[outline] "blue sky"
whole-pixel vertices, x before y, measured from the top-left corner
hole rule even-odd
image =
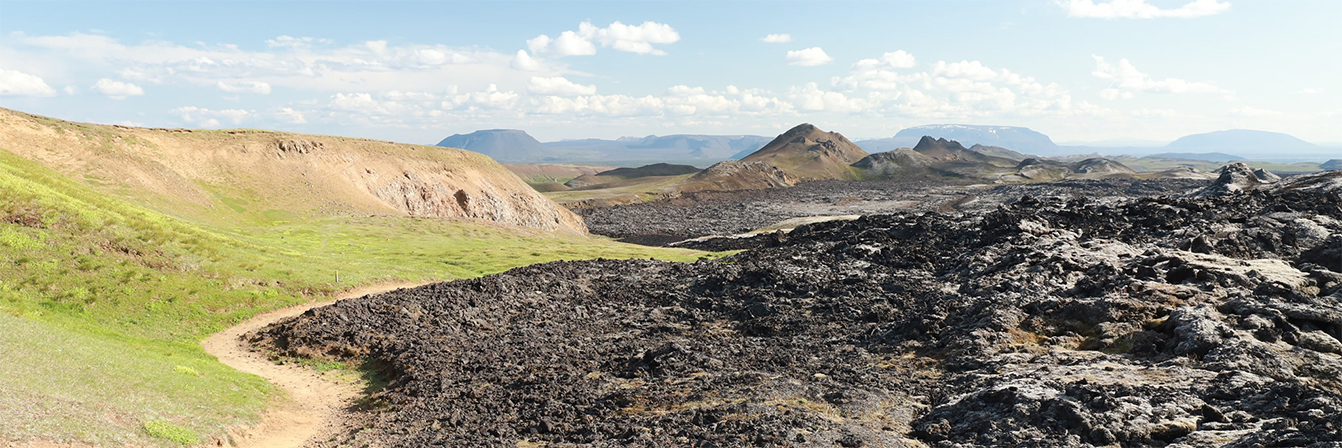
[[[1168,141],[1187,134],[1239,127],[1284,132],[1318,143],[1342,142],[1342,28],[1342,2],[1330,0],[1027,0],[1023,1],[703,2],[0,2],[0,106],[71,120],[162,127],[247,127],[367,137],[430,144],[448,135],[486,128],[521,128],[542,140],[683,133],[774,135],[797,123],[810,122],[856,139],[889,136],[905,127],[938,122],[1028,126],[1064,143],[1115,139]]]

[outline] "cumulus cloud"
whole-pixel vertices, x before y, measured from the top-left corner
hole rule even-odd
[[[884,53],[880,58],[870,58],[860,60],[852,66],[852,70],[857,71],[864,71],[881,69],[902,68],[910,68],[915,66],[915,58],[910,54],[902,50]]]
[[[45,83],[43,79],[37,76],[14,70],[0,69],[0,96],[34,96],[45,97],[52,96],[56,94],[55,90]]]
[[[1194,82],[1173,78],[1167,78],[1158,80],[1145,73],[1141,72],[1127,59],[1121,59],[1117,65],[1109,63],[1102,57],[1092,55],[1096,63],[1096,69],[1091,74],[1097,78],[1111,80],[1111,86],[1101,93],[1107,100],[1120,97],[1130,98],[1126,93],[1137,92],[1182,94],[1187,93],[1211,93],[1230,94],[1231,92],[1208,83],[1200,82]]]
[[[792,90],[793,97],[802,109],[854,111],[861,107],[862,112],[887,116],[901,116],[926,118],[952,118],[1016,116],[1075,116],[1101,113],[1100,108],[1085,102],[1073,102],[1070,92],[1055,83],[1042,83],[1033,78],[1010,70],[990,67],[980,61],[964,60],[955,62],[937,61],[923,71],[900,70],[896,66],[911,65],[913,57],[905,52],[891,52],[881,57],[861,61],[853,65],[848,76],[831,78],[832,91],[809,85]]]
[[[304,113],[288,107],[281,107],[274,114],[276,118],[280,121],[291,124],[306,124],[307,120]]]
[[[536,71],[541,68],[541,64],[534,58],[529,55],[526,50],[518,50],[518,51],[510,63],[510,67],[518,70],[527,71]]]
[[[596,93],[596,87],[593,85],[583,85],[575,83],[563,77],[532,77],[528,83],[528,92],[533,94],[544,95],[570,96],[587,95],[592,95]]]
[[[595,55],[597,47],[587,38],[579,35],[573,31],[566,31],[553,39],[546,35],[541,35],[527,41],[528,47],[533,54],[556,57]]]
[[[1248,106],[1244,106],[1227,110],[1227,114],[1234,116],[1253,118],[1267,118],[1282,117],[1286,115],[1284,112],[1276,110],[1259,108]]]
[[[273,87],[282,86],[305,90],[343,91],[373,88],[429,88],[448,83],[476,83],[505,78],[513,55],[475,48],[461,49],[438,45],[397,45],[382,41],[370,41],[341,46],[323,45],[289,51],[307,42],[324,43],[325,39],[279,38],[268,40],[269,49],[245,50],[236,45],[199,43],[183,45],[162,41],[145,41],[135,44],[126,44],[107,36],[76,33],[59,36],[31,36],[14,33],[7,40],[13,43],[7,50],[103,73],[116,73],[112,79],[134,84],[169,84],[217,87],[220,81],[230,85],[238,79],[264,79]],[[525,82],[525,77],[513,75],[512,81]],[[469,66],[468,70],[456,66]]]
[[[1093,0],[1059,0],[1058,4],[1072,17],[1113,19],[1122,18],[1140,19],[1161,18],[1194,18],[1218,14],[1227,11],[1231,6],[1229,2],[1218,0],[1195,0],[1174,9],[1163,9],[1154,5],[1148,4],[1146,0],[1113,0],[1106,2],[1097,2]]]
[[[850,112],[862,110],[865,105],[859,101],[850,100],[844,93],[832,91],[822,91],[816,83],[812,82],[800,87],[794,87],[791,92],[792,97],[797,100],[799,109],[805,111],[817,111]]]
[[[207,128],[219,127],[222,119],[234,125],[240,124],[255,114],[252,110],[234,109],[214,110],[192,106],[174,108],[170,112],[179,116],[183,122],[196,125]]]
[[[144,90],[135,84],[117,81],[106,78],[102,78],[93,85],[91,89],[114,99],[123,99],[130,96],[138,96],[144,94]]]
[[[251,81],[219,81],[216,86],[221,90],[231,93],[246,93],[271,94],[271,87],[267,82]]]
[[[817,66],[826,64],[834,60],[825,53],[823,49],[819,47],[811,47],[802,50],[788,51],[786,57],[786,61],[789,65],[800,66]]]
[[[595,54],[597,45],[615,50],[640,54],[665,55],[664,51],[653,46],[657,44],[670,44],[680,41],[680,36],[674,28],[668,25],[650,21],[637,25],[629,25],[616,21],[605,27],[598,27],[588,22],[582,22],[577,30],[564,31],[554,38],[543,34],[527,41],[528,49],[532,55],[555,57],[590,55]]]
[[[1321,94],[1326,92],[1326,90],[1322,88],[1305,88],[1301,90],[1301,93],[1309,95],[1316,95]]]
[[[769,43],[787,43],[792,41],[790,34],[782,33],[784,34],[770,34],[760,39],[762,42]]]
[[[272,39],[266,40],[267,45],[273,48],[277,47],[300,48],[310,47],[314,43],[328,44],[333,42],[328,39],[322,39],[311,37],[295,37],[286,35],[282,35]]]

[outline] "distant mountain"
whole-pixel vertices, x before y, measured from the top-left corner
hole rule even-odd
[[[1006,148],[976,144],[969,148],[970,150],[992,156],[1018,161],[1028,158],[1028,156],[1019,152],[1011,150]]]
[[[1144,157],[1157,158],[1191,160],[1215,162],[1220,162],[1241,161],[1246,160],[1245,158],[1230,154],[1215,152],[1211,153],[1162,153],[1152,154]]]
[[[1162,140],[1139,139],[1129,138],[1116,138],[1096,141],[1083,141],[1059,142],[1058,146],[1104,147],[1157,147],[1166,145],[1170,141]]]
[[[1114,176],[1130,176],[1136,173],[1123,164],[1105,158],[1088,158],[1075,162],[1028,157],[1003,148],[978,145],[968,149],[955,140],[923,136],[912,149],[902,148],[869,156],[852,165],[861,170],[864,178],[914,179],[922,178],[1045,181],[1076,177],[1091,178]]]
[[[1217,151],[1238,153],[1261,154],[1317,150],[1318,146],[1287,134],[1265,131],[1237,129],[1190,135],[1177,139],[1164,147],[1179,152],[1210,152]]]
[[[966,145],[979,145],[1001,147],[1020,152],[1042,155],[1055,155],[1058,151],[1058,146],[1046,135],[1024,127],[943,124],[919,126],[905,129],[895,134],[895,138],[918,138],[925,136],[954,140]]]
[[[1318,166],[1324,170],[1342,170],[1342,159],[1332,159]]]
[[[546,160],[547,148],[524,131],[505,129],[478,130],[468,134],[455,134],[440,141],[436,146],[462,149],[483,154],[497,161],[504,162],[533,162]]]
[[[654,176],[672,176],[695,173],[701,170],[689,165],[679,165],[663,163],[656,163],[636,168],[626,167],[614,169],[595,174],[598,176],[616,176],[626,178],[634,178]]]
[[[841,179],[850,177],[849,166],[869,154],[842,135],[836,132],[826,132],[808,123],[797,126],[777,137],[757,151],[741,159],[742,162],[765,162],[778,167],[802,179]]]
[[[593,174],[580,176],[565,183],[565,187],[574,188],[611,187],[632,185],[644,183],[641,179],[656,177],[660,178],[678,176],[696,173],[702,170],[693,166],[662,163],[656,163],[635,168],[631,167],[621,167]]]
[[[629,161],[701,161],[710,162],[739,159],[757,150],[770,141],[769,137],[750,135],[706,135],[679,134],[666,136],[624,137],[614,140],[594,139],[568,140],[543,143],[550,151],[551,157],[567,161],[597,161],[606,160]]]
[[[682,184],[682,191],[705,190],[759,189],[791,186],[805,180],[844,179],[851,180],[857,178],[857,172],[850,165],[868,155],[865,151],[839,133],[824,131],[808,123],[799,125],[780,135],[758,150],[737,161],[726,161],[718,163],[699,173]]]

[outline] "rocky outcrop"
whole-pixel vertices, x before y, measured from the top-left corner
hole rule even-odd
[[[1243,163],[1237,162],[1226,165],[1219,170],[1219,176],[1213,184],[1197,194],[1205,196],[1212,196],[1233,194],[1256,190],[1280,181],[1281,177],[1262,169],[1254,169]]]
[[[903,148],[885,152],[868,155],[851,166],[864,170],[864,177],[895,178],[922,177],[931,177],[942,172],[932,170],[935,160],[921,153],[908,149]]]
[[[1076,163],[1072,166],[1072,171],[1079,174],[1104,175],[1129,175],[1136,174],[1136,171],[1118,162],[1109,159],[1101,158],[1089,158]]]
[[[288,139],[276,141],[276,147],[279,153],[283,154],[286,153],[309,154],[322,148],[323,143],[301,139]]]
[[[806,225],[761,247],[725,259],[683,264],[633,260],[547,263],[474,280],[445,283],[339,302],[266,329],[254,338],[277,353],[363,361],[383,374],[389,385],[369,398],[360,423],[332,443],[345,446],[510,446],[521,444],[600,446],[923,446],[948,447],[1007,446],[1334,446],[1342,442],[1342,265],[1334,256],[1342,252],[1342,198],[1336,191],[1282,187],[1229,196],[1169,196],[1115,201],[1020,198],[1010,204],[967,214],[903,213]]]
[[[736,190],[759,189],[790,187],[799,183],[802,179],[777,166],[765,162],[755,161],[725,161],[713,165],[692,177],[681,188],[682,192],[709,190]]]

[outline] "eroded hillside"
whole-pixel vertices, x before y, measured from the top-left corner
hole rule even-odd
[[[182,216],[212,222],[242,220],[265,222],[290,220],[299,217],[384,215],[476,220],[555,231],[586,233],[580,218],[544,197],[503,167],[483,155],[455,149],[394,143],[362,139],[253,130],[148,129],[67,122],[0,108],[0,148],[40,162],[68,176],[87,181],[106,192]]]

